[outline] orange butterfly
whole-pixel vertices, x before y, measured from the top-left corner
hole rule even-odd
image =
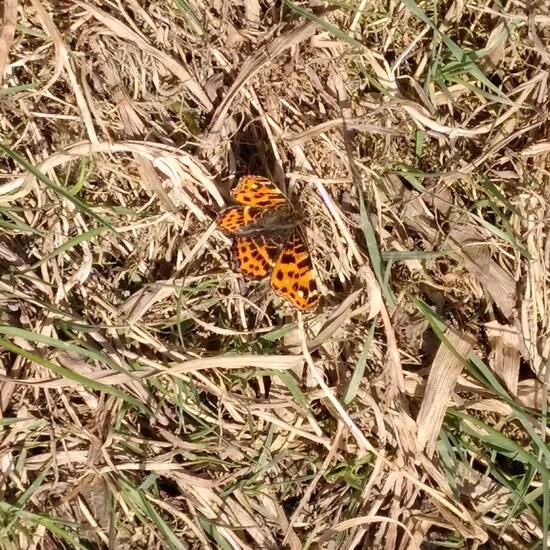
[[[285,195],[268,179],[257,176],[243,176],[232,190],[231,195],[238,205],[227,208],[218,215],[217,222],[220,229],[234,238],[234,254],[239,272],[249,278],[261,279],[271,274],[270,282],[272,290],[300,310],[312,310],[318,305],[319,297],[312,262],[297,222],[294,210]]]

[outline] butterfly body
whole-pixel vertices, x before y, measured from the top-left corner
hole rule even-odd
[[[227,234],[234,237],[233,254],[237,270],[248,278],[261,279],[271,274],[270,282],[272,290],[300,310],[312,310],[318,305],[318,291],[312,262],[294,210],[285,195],[269,180],[256,176],[244,176],[230,194],[238,204],[230,207],[221,212],[217,219],[218,227]]]

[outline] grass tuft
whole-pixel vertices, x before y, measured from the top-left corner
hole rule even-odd
[[[548,429],[550,307],[548,117],[548,16],[541,5],[475,3],[285,2],[236,1],[63,2],[5,0],[0,28],[0,266],[1,548],[548,548],[550,524],[550,453]],[[216,229],[215,216],[228,202],[230,187],[243,174],[266,175],[285,191],[295,206],[313,257],[322,296],[321,308],[306,314],[295,312],[271,292],[267,281],[247,283],[231,270],[230,241]]]

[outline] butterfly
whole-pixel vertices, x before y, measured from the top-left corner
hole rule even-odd
[[[218,227],[225,233],[234,237],[233,250],[237,270],[247,278],[260,279],[270,276],[270,285],[274,292],[300,310],[312,310],[317,306],[319,299],[316,280],[311,258],[296,218],[296,213],[287,198],[275,184],[263,177],[249,175],[241,178],[231,192],[231,196],[238,204],[227,208],[218,215],[217,220]]]

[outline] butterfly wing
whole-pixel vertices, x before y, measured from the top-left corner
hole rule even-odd
[[[319,297],[315,273],[313,267],[312,261],[303,238],[299,231],[295,231],[279,252],[271,276],[271,286],[274,292],[289,302],[297,308],[305,311],[314,309],[318,305]]]
[[[227,234],[235,234],[241,232],[246,228],[260,221],[266,214],[266,210],[267,209],[247,206],[231,206],[220,213],[217,218],[218,227]]]
[[[248,278],[262,279],[271,273],[271,286],[274,291],[297,308],[305,311],[315,309],[319,300],[316,280],[312,262],[302,235],[296,228],[296,222],[292,207],[283,193],[270,181],[260,176],[243,176],[230,194],[239,205],[228,208],[219,214],[217,221],[221,230],[235,237],[233,254],[237,270]]]
[[[267,276],[272,270],[282,244],[271,238],[261,235],[254,236],[244,236],[235,238],[233,256],[235,260],[237,271],[249,278],[261,279]]]
[[[252,231],[256,231],[286,223],[288,226],[288,220],[292,213],[292,208],[285,196],[272,182],[265,178],[258,176],[243,176],[232,190],[231,195],[234,200],[240,204],[236,206],[231,206],[220,213],[217,218],[218,227],[226,233],[232,235]]]
[[[235,187],[231,191],[232,198],[237,202],[243,205],[264,208],[270,208],[288,203],[287,199],[280,189],[272,182],[266,178],[258,176],[248,175],[241,178]]]

